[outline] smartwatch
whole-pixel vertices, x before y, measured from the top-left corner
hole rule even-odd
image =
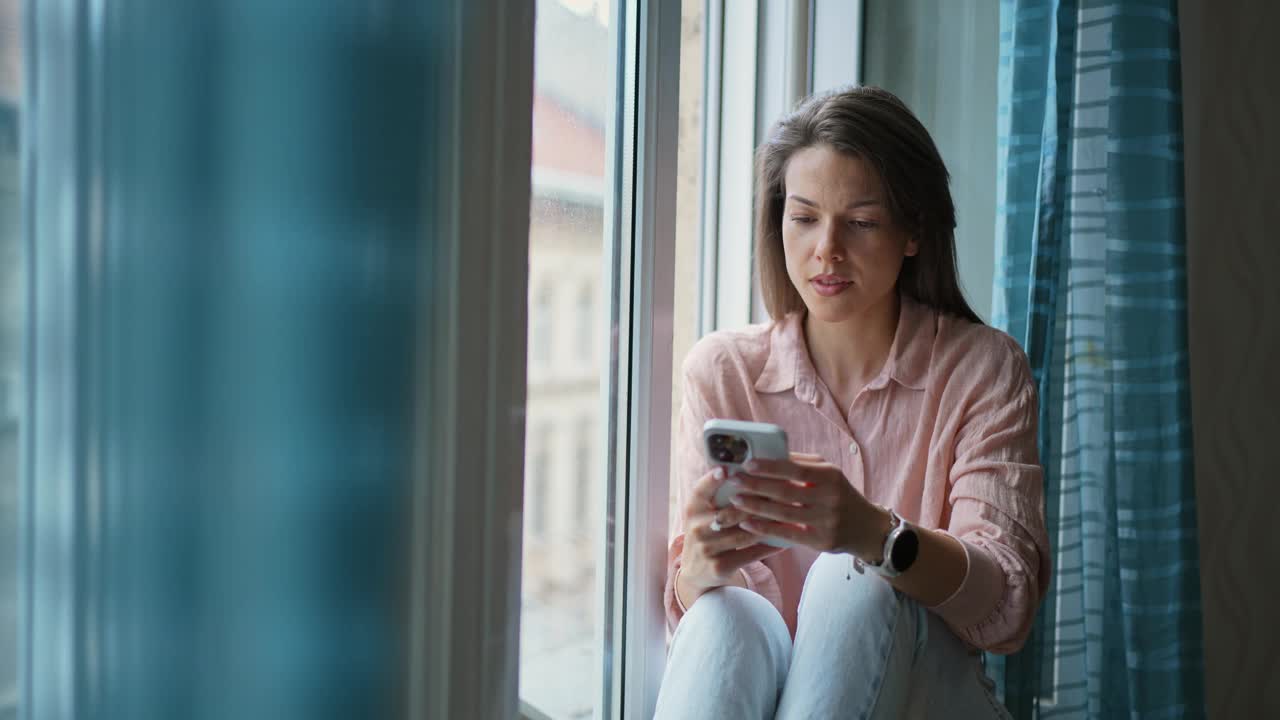
[[[863,562],[855,556],[854,560],[855,568],[860,571],[864,568],[884,577],[896,577],[909,569],[917,559],[919,548],[919,537],[914,527],[905,521],[892,509],[888,508],[892,524],[885,541],[880,561],[876,563]]]

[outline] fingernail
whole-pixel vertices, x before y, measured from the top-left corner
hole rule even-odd
[[[726,476],[726,472],[724,466],[717,466],[714,470],[714,476],[718,479],[723,480]]]
[[[748,472],[753,472],[758,469],[758,463],[753,459],[749,460],[742,465],[742,468]]]
[[[740,495],[736,495],[731,498],[731,502],[738,507],[742,507],[744,504],[744,499]]]

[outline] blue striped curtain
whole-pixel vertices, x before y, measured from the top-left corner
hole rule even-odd
[[[1000,20],[998,210],[994,323],[1024,343],[1040,390],[1041,453],[1046,473],[1046,507],[1054,554],[1053,583],[1028,646],[1016,656],[989,658],[989,669],[1015,717],[1168,718],[1204,716],[1204,704],[1197,531],[1189,395],[1179,45],[1176,1],[1002,0]]]

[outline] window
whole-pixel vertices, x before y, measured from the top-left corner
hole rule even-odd
[[[520,695],[524,714],[559,719],[590,717],[601,701],[597,679],[601,655],[595,571],[603,539],[590,515],[582,485],[588,476],[603,484],[604,468],[582,468],[596,452],[597,436],[581,433],[578,418],[597,413],[602,401],[600,369],[584,358],[598,357],[596,324],[606,316],[594,299],[605,295],[606,130],[614,106],[611,74],[616,29],[607,2],[540,0],[536,6],[531,208],[529,262],[531,288],[537,288],[528,335],[532,358],[528,383],[527,427],[538,431],[527,433],[526,518],[521,624]],[[566,463],[552,462],[553,456],[571,459]],[[561,368],[558,362],[577,359]]]
[[[528,464],[526,501],[529,537],[536,543],[546,540],[547,528],[548,505],[551,501],[548,483],[551,462],[549,442],[551,434],[544,428],[529,435],[528,453],[531,459]]]
[[[550,303],[534,302],[530,346],[548,346],[558,360],[571,356],[560,348],[568,340],[595,353],[610,349],[603,378],[592,362],[579,375],[560,367],[554,379],[530,372],[528,427],[555,422],[548,442],[565,461],[545,471],[535,459],[527,470],[527,489],[556,499],[550,516],[568,518],[573,529],[542,544],[527,543],[524,570],[520,696],[527,717],[648,717],[656,696],[666,636],[658,606],[662,589],[633,581],[661,575],[665,568],[670,497],[669,452],[673,419],[679,405],[679,364],[699,333],[751,320],[751,161],[753,148],[775,114],[810,88],[814,17],[842,16],[839,2],[781,4],[683,0],[680,18],[660,14],[659,4],[540,0],[536,33],[532,216],[530,248],[531,287],[550,288],[570,312],[543,311]],[[678,56],[679,96],[666,95],[677,85],[653,80]],[[674,139],[656,141],[664,113],[676,114]],[[845,38],[825,32],[825,41],[849,52],[856,28]],[[838,69],[822,77],[843,77],[852,71]],[[636,32],[643,11],[647,37]],[[526,539],[539,521],[529,518]]]
[[[658,501],[665,500],[670,362],[671,254],[677,148],[674,126],[678,105],[675,70],[682,51],[680,5],[629,0],[538,0],[535,39],[531,221],[529,254],[530,288],[550,288],[556,304],[533,298],[529,338],[531,349],[547,347],[553,374],[530,365],[526,427],[550,427],[546,442],[554,451],[544,481],[534,445],[543,441],[530,430],[526,493],[549,497],[546,540],[533,537],[542,519],[527,518],[522,588],[520,710],[529,718],[640,717],[651,715],[657,682],[643,671],[663,652],[664,628],[637,607],[660,602],[661,590],[630,582],[665,560],[665,527],[646,535],[652,517],[661,527],[666,505],[640,494],[651,476],[659,478]],[[699,16],[702,0],[688,0],[683,7]]]
[[[575,312],[577,327],[577,346],[576,350],[581,364],[592,365],[596,356],[595,337],[595,326],[597,322],[597,309],[594,302],[594,295],[595,289],[589,284],[584,284],[579,290]]]
[[[554,337],[552,317],[553,313],[554,294],[552,288],[546,285],[542,285],[533,304],[533,310],[530,326],[529,343],[534,367],[541,369],[546,369],[550,366],[554,352]]]
[[[581,538],[589,538],[593,536],[594,524],[593,508],[597,473],[593,464],[593,447],[595,443],[594,424],[591,419],[585,418],[579,421],[575,436],[576,445],[574,459],[575,486],[572,500],[574,509],[573,517],[583,520],[575,529],[575,534]]]

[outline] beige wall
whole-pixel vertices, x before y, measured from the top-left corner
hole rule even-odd
[[[997,87],[999,48],[999,4],[988,0],[868,0],[865,5],[863,63],[863,83],[880,86],[900,96],[930,132],[951,175],[951,190],[957,213],[956,250],[961,285],[972,308],[985,319],[991,319],[995,260],[997,133]]]
[[[1210,717],[1280,718],[1280,534],[1274,525],[1280,500],[1280,366],[1280,236],[1280,164],[1280,85],[1275,74],[1280,67],[1280,5],[1272,0],[1180,0],[1184,92],[1190,342],[1195,461],[1200,525],[1207,692]]]

